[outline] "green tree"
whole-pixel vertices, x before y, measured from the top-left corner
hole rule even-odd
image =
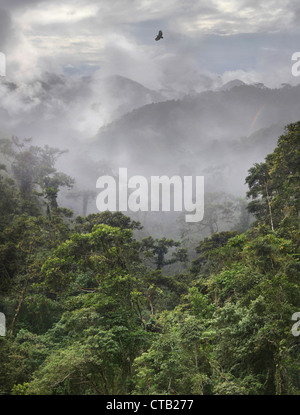
[[[179,248],[173,252],[170,258],[166,258],[170,248],[176,248],[180,246],[180,242],[175,241],[172,239],[168,239],[164,237],[160,239],[155,239],[150,236],[143,239],[141,243],[141,248],[145,256],[149,258],[153,258],[155,266],[157,270],[161,270],[164,266],[172,264],[179,261],[184,263],[188,261],[187,253],[185,248]]]
[[[269,225],[272,231],[278,227],[282,221],[287,217],[298,217],[299,213],[300,185],[299,186],[300,170],[300,122],[289,124],[285,129],[285,134],[280,137],[276,148],[273,153],[269,154],[266,158],[264,163],[256,164],[249,170],[249,174],[246,179],[249,189],[247,196],[253,199],[248,206],[249,211],[255,215],[258,221]]]
[[[0,144],[2,152],[10,161],[10,167],[16,182],[19,188],[21,199],[23,203],[23,211],[35,215],[39,213],[38,208],[37,197],[42,196],[46,201],[49,214],[52,209],[57,209],[57,197],[59,190],[63,187],[71,188],[74,184],[74,180],[66,174],[57,171],[55,167],[55,163],[60,156],[66,152],[64,151],[46,146],[42,148],[38,146],[29,145],[31,140],[27,139],[22,141],[15,136],[10,140],[1,140]]]

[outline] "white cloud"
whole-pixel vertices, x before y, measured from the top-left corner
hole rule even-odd
[[[177,0],[81,0],[73,1],[69,0],[48,2],[35,0],[27,1],[13,0],[7,7],[18,40],[7,54],[9,77],[23,79],[40,74],[44,71],[63,72],[64,69],[83,74],[98,69],[104,75],[116,73],[131,78],[151,88],[159,88],[165,85],[190,89],[193,82],[197,85],[203,81],[200,75],[230,73],[247,74],[250,79],[254,79],[254,74],[265,76],[274,66],[274,57],[268,62],[272,48],[281,69],[272,70],[272,78],[282,81],[289,68],[289,64],[283,44],[277,47],[275,33],[297,32],[297,17],[300,9],[295,0],[280,1],[270,0],[263,2],[256,0],[188,0],[184,2]],[[164,41],[154,42],[156,30],[164,29]],[[253,39],[243,37],[243,34],[256,35]],[[266,33],[275,38],[268,38],[266,43]],[[268,58],[262,63],[263,53]],[[260,52],[258,44],[260,39],[262,43]],[[224,37],[228,37],[228,42],[224,43]]]

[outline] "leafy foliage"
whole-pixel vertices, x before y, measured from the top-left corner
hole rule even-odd
[[[249,211],[255,215],[257,222],[245,231],[246,220],[229,231],[216,232],[214,212],[235,212],[233,204],[211,206],[205,229],[210,228],[210,234],[199,240],[195,249],[196,258],[189,262],[186,249],[180,242],[165,238],[155,239],[151,237],[135,238],[142,226],[119,212],[105,212],[72,219],[72,212],[58,206],[58,194],[61,188],[71,186],[73,180],[55,169],[55,160],[62,154],[59,150],[29,146],[30,140],[22,142],[16,138],[0,142],[6,162],[0,166],[0,270],[1,310],[7,315],[8,335],[0,338],[0,393],[20,395],[157,394],[246,394],[300,394],[300,368],[299,337],[292,335],[292,315],[299,311],[300,297],[299,274],[299,152],[300,122],[288,125],[273,153],[267,156],[264,163],[256,164],[250,169],[246,181],[249,187]],[[168,265],[184,263],[186,271],[170,275]]]

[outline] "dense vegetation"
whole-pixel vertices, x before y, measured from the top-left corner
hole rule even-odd
[[[58,195],[62,187],[72,187],[72,179],[55,169],[55,162],[62,152],[56,149],[36,147],[26,140],[22,142],[16,138],[1,141],[0,214],[0,276],[1,310],[7,316],[7,337],[0,337],[0,393],[5,394],[160,394],[300,394],[300,338],[292,334],[292,315],[300,310],[299,255],[300,171],[300,122],[287,126],[273,153],[268,155],[264,162],[253,166],[247,177],[249,205],[248,209],[257,221],[245,232],[234,229],[213,234],[200,240],[196,248],[197,257],[182,272],[170,275],[165,270],[169,264],[188,263],[186,251],[175,241],[169,239],[137,238],[142,225],[120,213],[107,212],[74,218],[70,210],[58,206]]]

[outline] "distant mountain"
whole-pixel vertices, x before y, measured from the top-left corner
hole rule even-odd
[[[250,85],[238,79],[236,79],[228,82],[219,88],[217,89],[223,91],[224,91],[232,89],[232,88],[241,86]],[[263,83],[257,82],[258,83],[251,84],[253,85],[257,88],[264,89],[268,89]],[[283,87],[289,84],[282,84]]]
[[[232,89],[233,87],[245,85],[247,84],[242,81],[237,79],[236,79],[228,82],[218,89],[221,89],[219,90],[224,91]]]
[[[209,90],[199,93],[193,91],[184,97],[168,100],[166,96],[176,96],[176,91],[156,92],[128,78],[113,76],[107,78],[85,77],[77,79],[49,73],[27,84],[17,84],[4,77],[0,83],[0,128],[1,138],[17,134],[20,138],[32,137],[37,145],[47,144],[53,147],[68,148],[69,152],[61,161],[59,168],[74,177],[79,189],[95,191],[95,182],[100,175],[117,173],[120,167],[127,167],[129,176],[136,175],[152,176],[157,175],[203,175],[205,179],[205,192],[222,191],[244,196],[246,188],[244,182],[248,169],[256,162],[263,161],[265,156],[274,150],[279,135],[283,133],[285,125],[300,120],[300,86],[283,85],[278,89],[269,89],[262,84],[248,85],[237,79],[226,84],[219,90]],[[91,208],[94,212],[96,207],[93,199]]]
[[[259,85],[247,85],[243,83],[230,89],[218,91],[208,91],[181,99],[155,103],[144,106],[125,115],[120,119],[101,129],[89,146],[90,150],[101,160],[109,161],[114,168],[121,166],[130,168],[132,174],[157,175],[190,174],[204,175],[210,190],[224,190],[244,194],[244,180],[248,170],[254,162],[262,160],[276,145],[278,137],[283,131],[285,125],[300,120],[300,85],[295,87],[276,89],[263,88]]]
[[[137,82],[125,77],[115,75],[101,79],[97,86],[99,89],[99,99],[104,94],[106,101],[112,108],[112,119],[118,118],[128,112],[148,104],[160,102],[167,100],[164,94],[147,88]]]
[[[32,136],[41,143],[52,143],[56,145],[65,145],[70,146],[74,140],[85,139],[94,134],[103,125],[107,124],[131,111],[147,104],[160,102],[167,99],[162,93],[154,91],[130,79],[119,76],[103,77],[99,76],[74,78],[63,75],[48,72],[26,83],[14,83],[7,77],[0,77],[0,131],[11,131],[9,135]]]

